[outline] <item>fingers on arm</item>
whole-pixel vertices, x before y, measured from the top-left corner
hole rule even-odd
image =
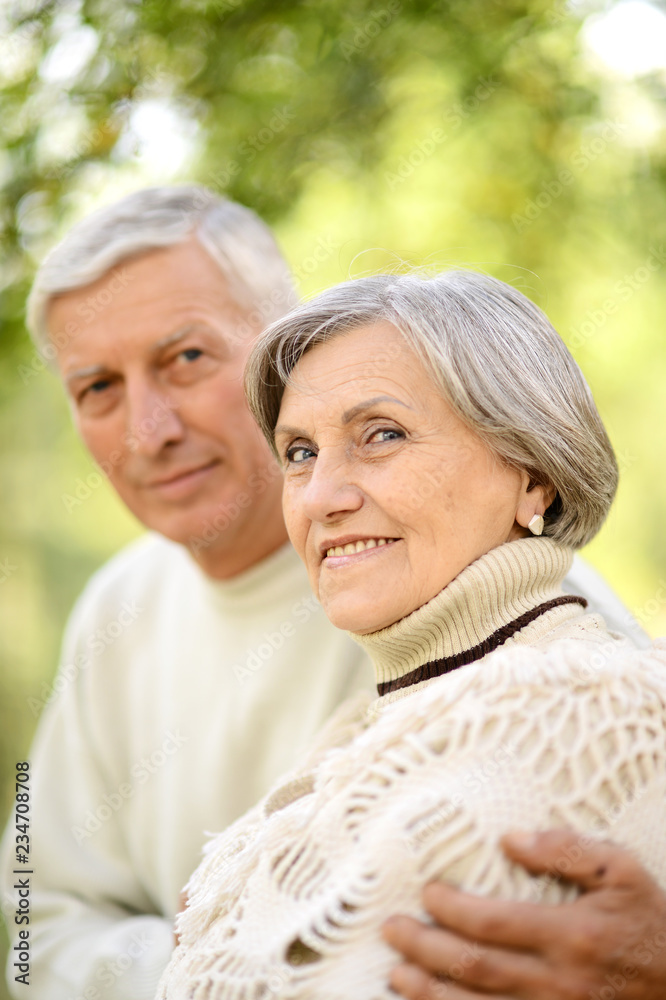
[[[542,985],[544,976],[544,964],[530,955],[515,951],[501,951],[475,941],[465,940],[438,927],[429,926],[407,917],[399,917],[388,921],[384,928],[384,938],[406,957],[410,966],[418,967],[424,974],[447,977],[449,989],[455,983],[459,988],[491,990],[495,996],[498,990],[513,996],[515,987],[528,988],[534,992]]]
[[[561,878],[580,885],[584,891],[592,891],[605,887],[633,887],[650,880],[646,872],[628,851],[607,841],[600,841],[588,834],[565,830],[552,830],[533,834],[509,834],[502,839],[503,849],[510,859],[520,864],[533,874],[543,874]]]
[[[405,964],[397,967],[393,972],[390,981],[392,988],[409,1000],[472,1000],[480,994],[472,992],[457,984],[436,979],[415,965]],[[494,994],[494,1000],[510,1000],[510,998]]]
[[[531,903],[492,899],[462,892],[442,882],[434,882],[425,887],[423,898],[425,907],[437,922],[459,936],[488,945],[532,951],[541,951],[551,938],[553,929],[552,908]]]

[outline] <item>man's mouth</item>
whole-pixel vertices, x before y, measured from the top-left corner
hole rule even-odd
[[[147,483],[147,488],[168,491],[189,485],[195,483],[198,479],[202,478],[213,468],[219,464],[219,460],[215,459],[205,464],[184,469],[173,473],[167,477]]]

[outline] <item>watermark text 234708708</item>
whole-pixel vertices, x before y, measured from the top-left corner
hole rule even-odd
[[[30,909],[30,877],[33,873],[30,862],[30,784],[29,763],[25,760],[16,763],[16,785],[15,818],[16,837],[15,846],[15,865],[14,873],[17,877],[13,886],[17,894],[17,900],[14,921],[19,928],[17,940],[13,947],[13,967],[16,971],[15,980],[29,986],[30,962],[30,943],[29,939]]]

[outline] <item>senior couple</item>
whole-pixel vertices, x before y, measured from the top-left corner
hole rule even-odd
[[[32,993],[46,998],[150,997],[168,997],[381,997],[496,997],[537,1000],[588,996],[662,997],[666,976],[663,651],[646,649],[613,597],[571,554],[597,532],[612,500],[617,476],[613,453],[584,380],[556,333],[535,306],[509,286],[474,274],[370,278],[346,284],[285,315],[293,295],[289,274],[268,231],[253,214],[195,187],[140,191],[78,225],[44,263],[35,281],[29,315],[34,336],[52,339],[80,434],[122,498],[152,534],[117,557],[92,580],[71,618],[62,664],[82,664],[42,718],[33,751],[35,852]],[[138,615],[113,644],[93,656],[89,638],[130,599]],[[86,301],[99,295],[122,267],[123,283],[110,304],[82,324]],[[172,920],[190,878],[173,956]],[[288,542],[279,508],[283,471],[285,524],[315,597]],[[7,839],[4,864],[5,898],[13,891]],[[249,351],[247,390],[256,425],[243,400],[242,379]],[[205,830],[219,831],[198,867]],[[8,981],[20,994],[9,959]]]

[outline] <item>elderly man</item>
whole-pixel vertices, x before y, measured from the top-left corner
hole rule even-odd
[[[4,843],[4,891],[12,934],[27,930],[9,954],[8,981],[15,997],[29,981],[32,996],[49,1000],[140,1000],[151,996],[173,946],[173,920],[182,887],[198,861],[206,830],[221,830],[256,802],[279,774],[292,766],[322,723],[344,698],[371,686],[371,671],[353,642],[328,624],[311,594],[303,570],[287,542],[280,510],[280,474],[246,408],[240,384],[245,358],[254,336],[295,301],[292,279],[268,229],[249,211],[195,186],[140,191],[79,224],[41,266],[31,296],[28,319],[35,339],[55,352],[78,430],[120,497],[151,533],[112,559],[90,582],[69,621],[56,697],[43,715],[31,757],[30,866],[11,825]],[[478,937],[473,905],[435,897],[428,901],[448,930],[427,931],[408,922],[386,928],[412,962],[396,972],[396,986],[410,996],[442,988],[428,973],[450,974],[469,933]],[[579,994],[558,990],[559,975],[548,965],[554,953],[545,947],[529,958],[542,975],[538,992],[519,966],[507,996],[556,999]],[[570,933],[572,907],[558,909],[550,929],[560,965],[575,976],[578,954]],[[608,618],[629,616],[580,563],[569,586],[591,598]],[[588,895],[590,933],[614,942],[623,918],[608,921],[604,880],[599,892]],[[532,947],[530,914],[495,949],[511,970],[516,946]],[[505,978],[461,981],[447,997],[499,994],[507,982]],[[584,985],[605,986],[604,948],[587,949]],[[634,910],[638,913],[661,897],[643,873],[636,874]],[[19,876],[30,886],[30,925],[14,924]],[[535,852],[523,860],[536,870],[543,862]],[[611,868],[623,854],[610,848]]]

